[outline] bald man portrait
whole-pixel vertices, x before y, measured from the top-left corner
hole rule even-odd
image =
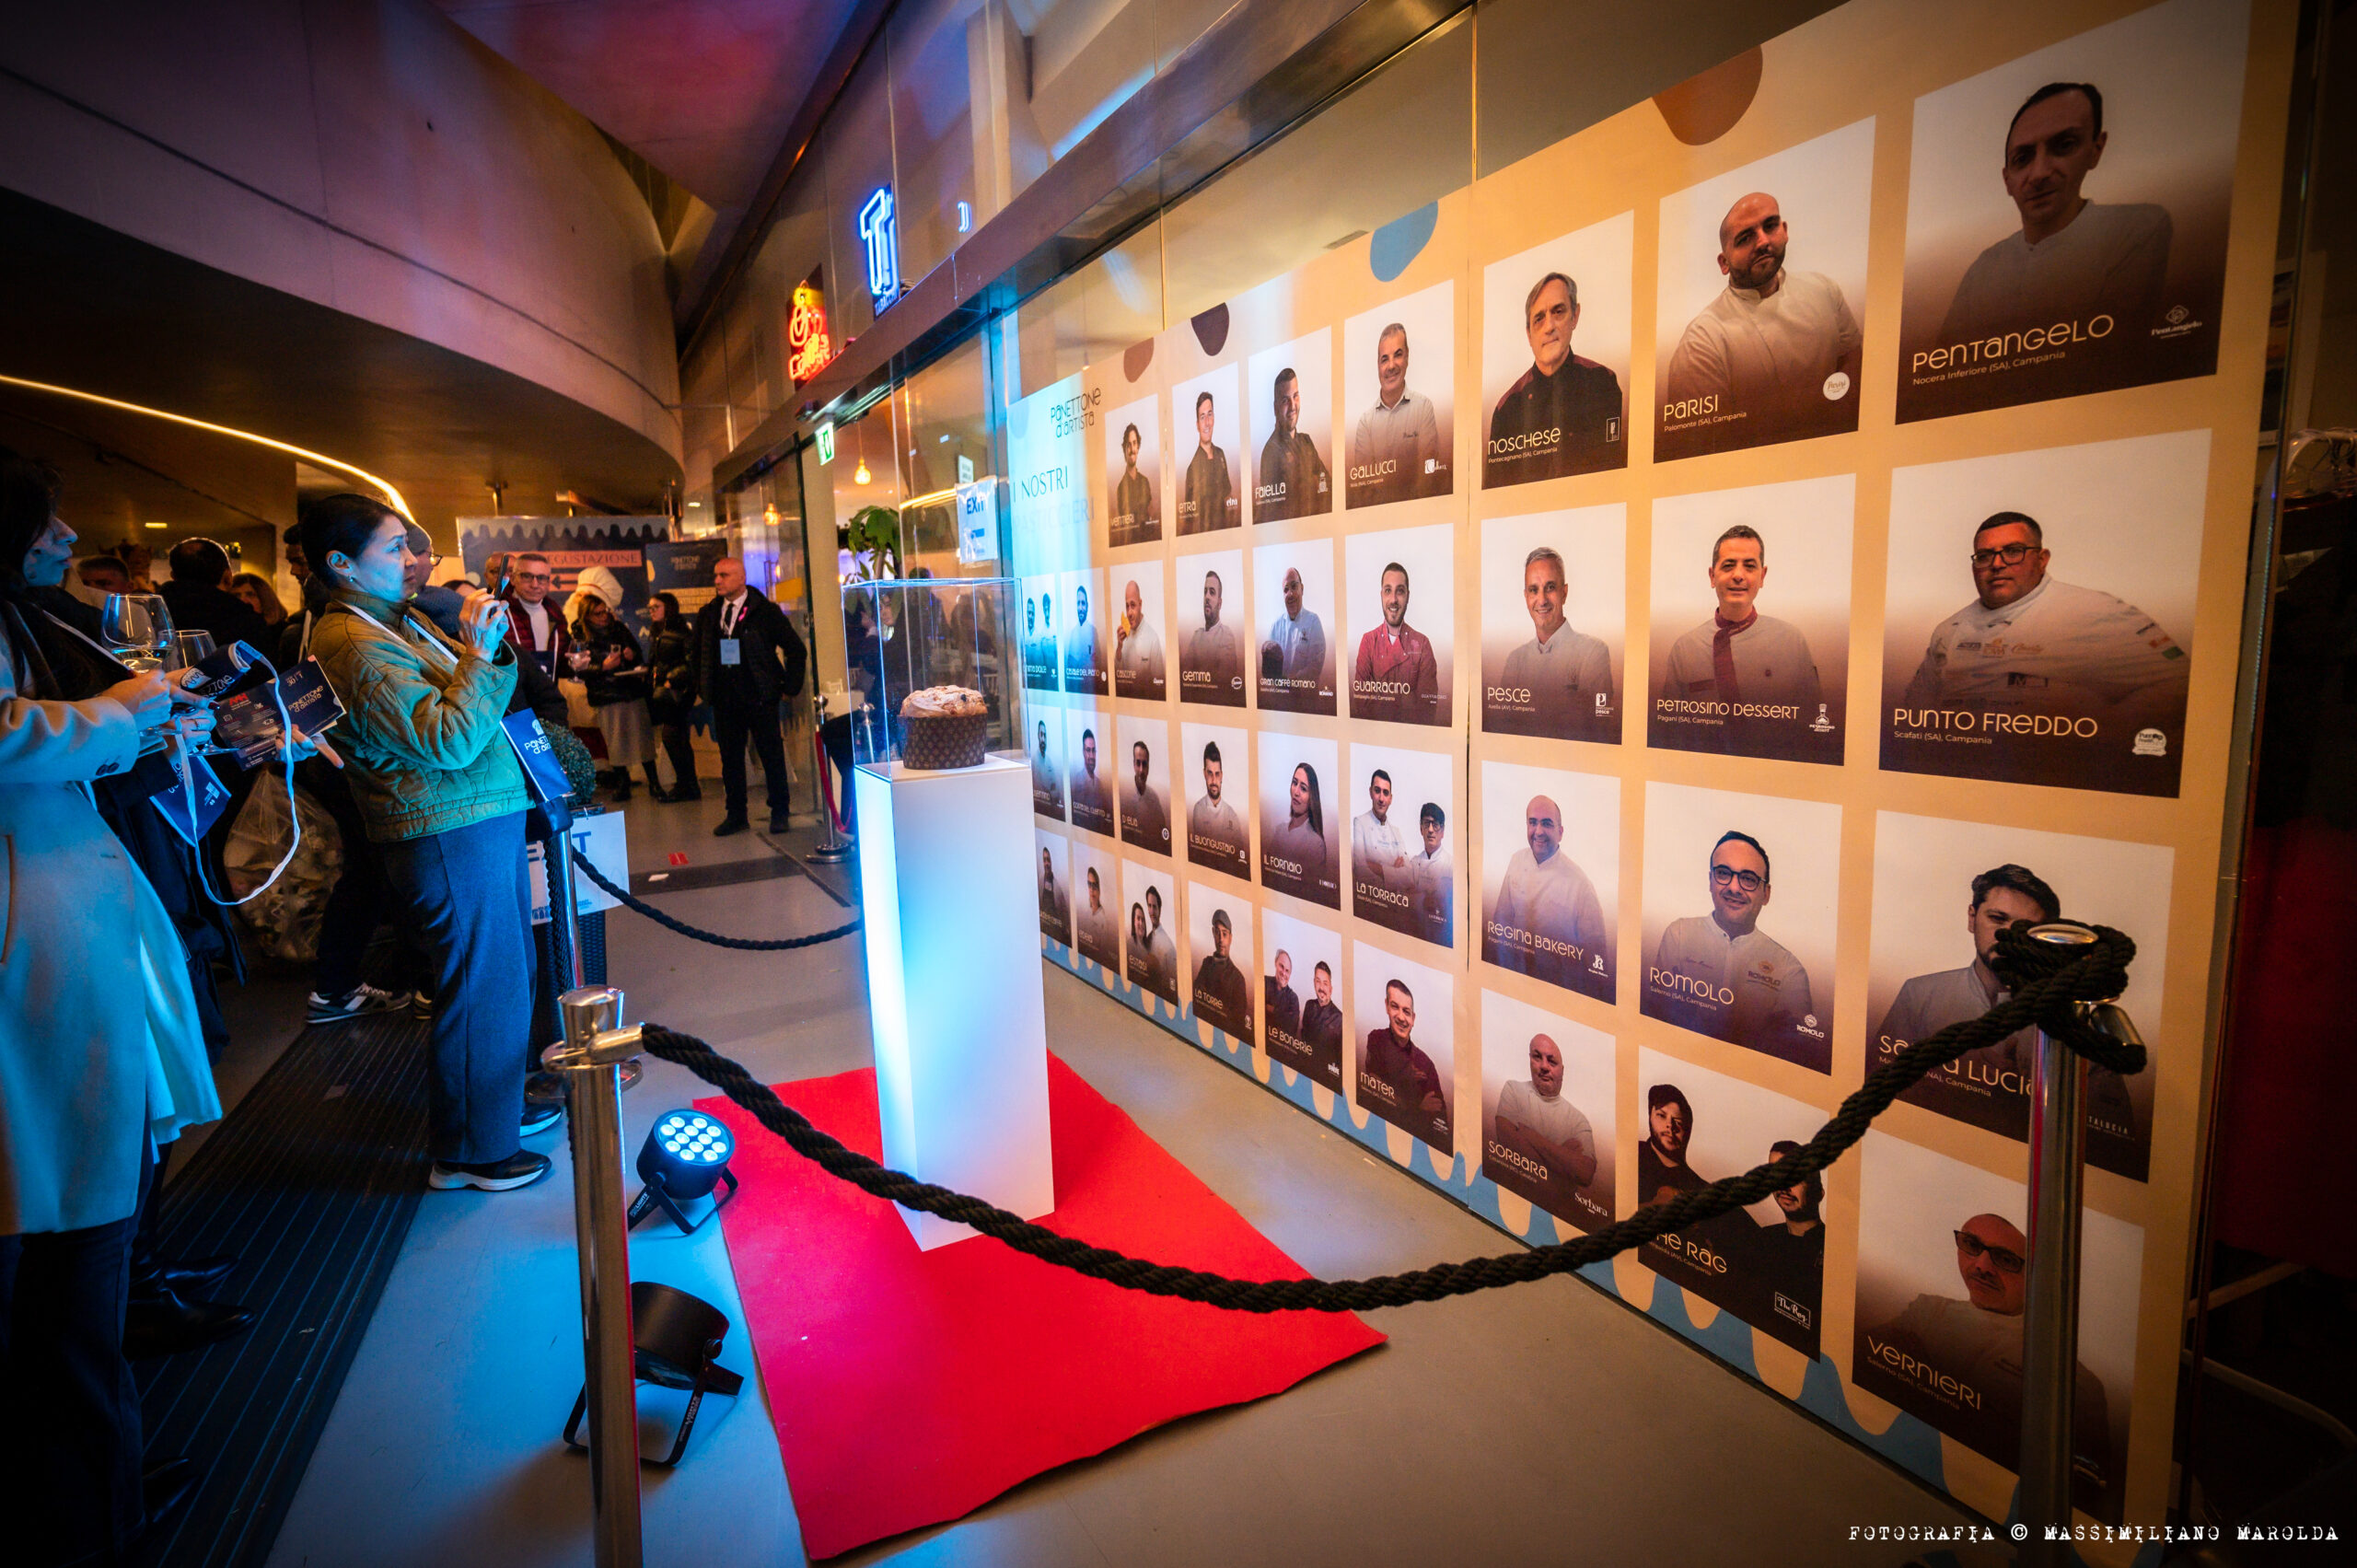
[[[1514,852],[1483,927],[1482,958],[1490,963],[1609,1003],[1615,995],[1612,960],[1607,951],[1608,934],[1598,894],[1590,877],[1562,852],[1564,812],[1554,798],[1541,794],[1529,798],[1524,812],[1526,848]]]
[[[1853,308],[1839,285],[1824,274],[1787,267],[1791,230],[1777,196],[1757,191],[1736,199],[1721,221],[1716,263],[1727,285],[1688,325],[1667,366],[1660,420],[1662,456],[1676,457],[1854,430],[1863,336]]]
[[[1589,1191],[1599,1171],[1596,1134],[1588,1115],[1563,1096],[1565,1072],[1562,1049],[1552,1035],[1533,1033],[1527,1047],[1527,1078],[1508,1081],[1501,1091],[1485,1144],[1483,1173],[1554,1214],[1568,1218],[1610,1218],[1610,1204]]]
[[[2018,1463],[2024,1390],[2024,1313],[2029,1244],[2022,1229],[2007,1217],[1983,1212],[1969,1216],[1954,1231],[1955,1266],[1965,1291],[1963,1298],[1929,1292],[1919,1295],[1892,1319],[1862,1330],[1855,1365],[1861,1383],[2009,1469]],[[2102,1503],[2115,1483],[2107,1395],[2103,1383],[2081,1362],[2076,1365],[2073,1407],[2073,1502],[2101,1516],[2119,1517],[2116,1503],[2107,1514]]]

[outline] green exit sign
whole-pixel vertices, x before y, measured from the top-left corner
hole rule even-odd
[[[816,432],[816,444],[819,460],[822,466],[831,463],[835,456],[835,431],[830,422],[819,425]]]

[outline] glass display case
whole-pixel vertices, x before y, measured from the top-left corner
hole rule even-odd
[[[988,716],[987,751],[1021,754],[1022,695],[1013,615],[1019,589],[1012,577],[894,579],[844,583],[841,591],[854,761],[861,764],[899,761],[905,739],[900,706],[909,692],[936,686],[961,686],[981,693]]]

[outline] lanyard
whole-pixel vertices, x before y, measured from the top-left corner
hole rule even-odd
[[[358,617],[405,645],[433,655],[451,668],[457,668],[458,660],[438,635],[430,633],[421,641],[412,639],[387,626],[367,611],[347,601],[337,600],[332,607]],[[404,625],[409,624],[406,615],[403,619]]]

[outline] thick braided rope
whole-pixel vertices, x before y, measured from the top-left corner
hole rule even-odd
[[[2099,926],[2093,947],[2066,948],[2037,943],[2016,930],[2002,934],[1996,965],[2014,994],[1980,1017],[1942,1029],[1875,1070],[1800,1152],[1658,1204],[1580,1239],[1387,1276],[1335,1282],[1309,1279],[1248,1281],[1140,1260],[1059,1234],[972,1197],[914,1179],[849,1149],[778,1099],[772,1091],[701,1040],[650,1024],[642,1030],[644,1050],[687,1068],[720,1089],[806,1158],[874,1195],[970,1226],[1030,1256],[1125,1288],[1242,1311],[1353,1311],[1423,1302],[1572,1272],[1704,1220],[1744,1207],[1821,1171],[1861,1139],[1875,1118],[1930,1071],[1970,1051],[1995,1044],[2025,1028],[2039,1025],[2095,1063],[2131,1075],[2143,1066],[2142,1048],[2123,1046],[2080,1023],[2070,1004],[2115,998],[2124,990],[2134,943],[2117,930]]]
[[[586,858],[576,858],[575,867],[622,905],[683,935],[721,947],[749,951],[779,951],[798,949],[845,936],[859,930],[862,923],[857,919],[839,927],[805,936],[771,940],[760,940],[727,937],[694,927],[648,904],[605,877]]]

